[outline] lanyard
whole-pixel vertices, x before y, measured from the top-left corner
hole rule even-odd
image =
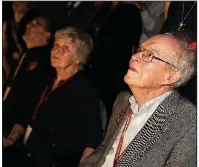
[[[40,100],[36,108],[33,113],[32,119],[34,120],[36,117],[38,110],[38,109],[40,106],[44,101],[48,96],[49,98],[49,96],[54,90],[49,91],[49,93],[47,93],[48,91],[48,89],[52,88],[49,86],[47,86],[44,90],[41,96],[40,95]],[[65,81],[61,81],[58,85],[56,89],[62,86],[67,82],[72,79],[73,76],[70,77],[66,80]]]
[[[120,138],[118,146],[116,152],[113,164],[113,167],[116,165],[119,159],[121,150],[123,144],[123,140],[125,135],[125,133],[127,130],[129,126],[132,114],[133,114],[132,110],[130,113],[129,111],[127,118],[126,123],[124,127],[123,131]]]
[[[50,95],[50,92],[47,96],[47,93],[48,87],[46,87],[43,92],[40,98],[40,100],[35,110],[34,111],[32,118],[34,120],[36,117],[38,109],[40,106],[44,101],[46,97]]]

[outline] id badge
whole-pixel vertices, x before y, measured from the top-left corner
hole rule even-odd
[[[26,130],[25,135],[23,140],[24,144],[25,145],[32,131],[32,128],[29,124]]]

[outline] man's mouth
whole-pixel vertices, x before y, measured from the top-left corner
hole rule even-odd
[[[129,70],[133,71],[134,72],[139,72],[134,68],[129,66]]]
[[[26,35],[28,35],[30,31],[26,31],[25,34]]]
[[[53,54],[53,59],[59,60],[59,58],[54,55]]]

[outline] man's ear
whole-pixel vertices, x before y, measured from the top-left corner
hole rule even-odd
[[[173,70],[168,70],[168,71],[165,75],[164,82],[163,80],[163,85],[171,85],[179,81],[181,77],[181,72],[179,70],[175,69]]]
[[[182,76],[180,71],[176,69],[172,70],[169,70],[167,80],[167,84],[171,85],[177,82],[181,79],[181,75]]]

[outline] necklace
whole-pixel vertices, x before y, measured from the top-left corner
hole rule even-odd
[[[186,25],[184,24],[183,23],[189,14],[192,10],[196,2],[196,0],[190,9],[187,13],[185,17],[183,17],[184,15],[184,1],[183,3],[182,16],[182,22],[181,20],[180,24],[178,28],[178,31],[181,31],[182,27]]]

